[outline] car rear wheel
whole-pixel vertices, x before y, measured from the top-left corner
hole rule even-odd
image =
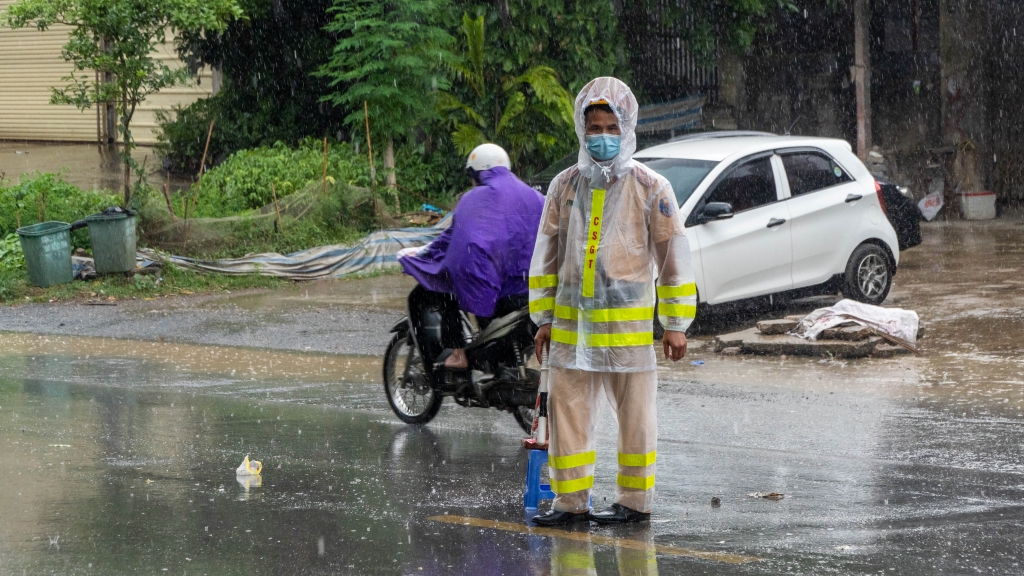
[[[867,304],[878,305],[884,301],[892,286],[893,271],[890,259],[884,250],[877,245],[865,243],[855,249],[848,262],[845,273],[842,291],[844,297]]]

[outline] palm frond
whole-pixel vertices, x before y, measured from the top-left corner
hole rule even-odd
[[[496,134],[501,135],[503,131],[509,124],[512,120],[524,112],[526,108],[526,98],[523,93],[518,91],[511,94],[496,127]]]
[[[469,106],[461,101],[450,92],[439,92],[436,97],[436,109],[443,115],[447,114],[450,115],[454,112],[462,112],[471,121],[481,127],[485,127],[486,123],[484,118]]]
[[[475,126],[468,124],[458,124],[452,134],[452,142],[460,154],[467,155],[477,146],[486,142],[487,140],[485,136],[481,130]]]
[[[529,86],[539,101],[546,105],[555,107],[558,111],[558,115],[565,124],[572,124],[573,110],[572,98],[558,80],[556,72],[552,68],[545,66],[533,66],[514,80],[519,84],[525,84]]]
[[[483,95],[484,87],[484,19],[482,15],[473,20],[464,12],[462,24],[467,43],[466,62],[471,73],[467,78],[479,95]]]

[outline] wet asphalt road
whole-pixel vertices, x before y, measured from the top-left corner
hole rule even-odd
[[[400,315],[402,288],[394,277],[368,290],[339,283],[304,286],[283,295],[229,295],[168,311],[166,330],[185,322],[177,333],[145,333],[151,303],[115,307],[39,306],[0,310],[0,339],[0,574],[240,573],[465,574],[978,574],[1024,574],[1024,361],[1018,341],[1024,332],[1024,227],[1012,222],[927,226],[925,245],[906,254],[890,304],[917,309],[926,325],[922,356],[844,361],[793,358],[716,356],[698,337],[688,359],[706,361],[661,368],[658,503],[649,527],[563,531],[526,530],[521,502],[526,455],[517,445],[521,434],[510,415],[446,405],[435,422],[423,428],[406,427],[387,411],[374,357],[333,354],[325,338],[348,354],[383,344],[379,329]],[[595,506],[614,493],[614,422],[605,417],[599,439]],[[232,471],[247,453],[265,463],[261,486],[240,484]],[[264,341],[245,341],[273,323],[279,335]],[[316,333],[298,334],[312,318],[330,317]],[[723,319],[724,329],[751,323],[758,315]],[[751,492],[784,492],[781,502],[751,498]],[[96,335],[144,338],[149,342],[88,337]]]

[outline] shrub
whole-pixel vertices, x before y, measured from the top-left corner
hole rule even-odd
[[[15,232],[19,226],[25,226],[45,221],[61,221],[70,223],[119,203],[119,198],[109,191],[86,191],[62,180],[61,174],[47,173],[36,173],[30,177],[23,177],[20,184],[4,186],[0,185],[0,236],[6,236]],[[87,232],[77,231],[71,235],[73,247],[87,248],[89,245]]]
[[[320,182],[323,176],[323,154],[322,141],[306,139],[296,148],[290,148],[279,142],[273,146],[238,151],[204,176],[195,212],[195,217],[226,217],[265,206],[273,202],[272,183],[279,199],[288,196],[314,182]],[[397,193],[404,210],[416,209],[424,202],[446,203],[452,199],[458,185],[451,182],[451,169],[438,154],[432,159],[424,160],[423,148],[401,147],[396,155],[396,168],[399,186]],[[356,152],[349,143],[333,143],[328,148],[328,175],[331,182],[365,188],[371,185],[368,160],[365,154]],[[380,194],[393,206],[394,193],[381,190]],[[378,184],[384,176],[378,172]],[[466,178],[456,171],[460,179]]]

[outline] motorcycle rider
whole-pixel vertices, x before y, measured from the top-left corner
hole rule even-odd
[[[543,197],[512,174],[509,155],[498,145],[487,143],[476,147],[467,158],[466,171],[475,186],[458,201],[451,225],[429,245],[413,252],[398,256],[405,273],[416,278],[420,285],[410,297],[410,306],[433,305],[442,314],[442,344],[452,352],[444,361],[444,367],[452,369],[466,369],[468,365],[459,313],[460,309],[473,315],[483,328],[491,317],[509,313],[528,305],[528,272],[544,202]]]

